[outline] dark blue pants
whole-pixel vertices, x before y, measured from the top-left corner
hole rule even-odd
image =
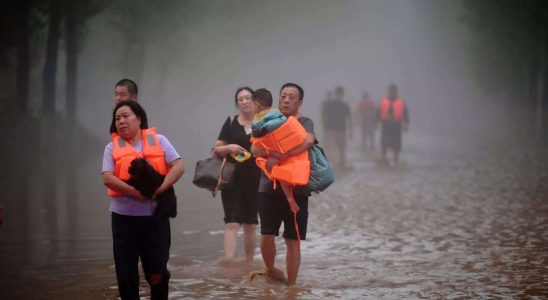
[[[171,242],[169,218],[156,218],[145,216],[128,216],[112,213],[112,222],[113,248],[118,286],[121,299],[126,300],[139,299],[139,281],[138,262],[140,257],[145,276],[151,288],[151,300],[168,299],[168,285],[170,274],[167,268],[167,264],[169,257],[169,250]]]

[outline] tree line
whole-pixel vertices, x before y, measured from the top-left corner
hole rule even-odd
[[[470,49],[474,62],[476,78],[488,92],[496,93],[497,91],[506,90],[514,94],[521,105],[528,105],[533,108],[537,140],[546,138],[542,133],[548,124],[544,120],[546,116],[546,95],[548,48],[548,1],[540,0],[484,0],[480,1],[472,0],[464,0],[465,11],[464,20],[478,35],[478,39],[474,40],[475,49]]]
[[[75,117],[77,99],[76,94],[79,44],[84,36],[83,31],[87,21],[106,7],[107,1],[97,0],[71,1],[67,0],[20,0],[16,1],[9,1],[4,7],[1,14],[1,25],[0,37],[3,42],[0,46],[0,63],[4,70],[15,71],[15,79],[12,87],[7,87],[8,91],[3,99],[4,105],[11,112],[16,111],[19,115],[26,116],[29,112],[31,69],[42,62],[42,91],[41,112],[45,115],[53,115],[55,111],[55,102],[58,58],[60,51],[64,50],[66,60],[65,64],[66,68],[65,73],[66,99],[64,105],[67,119]],[[42,33],[46,27],[45,49],[36,49],[33,42],[45,38],[37,35]],[[62,43],[64,49],[59,49]]]

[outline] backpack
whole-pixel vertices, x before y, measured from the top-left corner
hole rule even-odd
[[[323,191],[333,183],[335,179],[334,174],[332,168],[331,168],[322,148],[315,144],[309,149],[310,170],[310,174],[308,186],[308,189],[312,191]]]

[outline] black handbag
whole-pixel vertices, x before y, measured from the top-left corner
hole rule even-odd
[[[233,184],[233,180],[236,163],[229,161],[225,158],[222,159],[218,158],[208,158],[206,159],[197,161],[193,181],[196,186],[206,189],[212,192],[213,198],[218,191],[226,187],[231,187]]]

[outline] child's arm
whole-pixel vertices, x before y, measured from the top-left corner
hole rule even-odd
[[[269,151],[261,147],[257,146],[254,144],[252,144],[251,148],[251,152],[254,157],[265,157],[269,155],[270,154]]]
[[[315,140],[315,136],[311,133],[307,133],[307,135],[304,141],[301,145],[297,146],[288,152],[286,153],[282,153],[275,151],[270,151],[269,155],[279,160],[283,160],[290,156],[306,151],[313,145]]]

